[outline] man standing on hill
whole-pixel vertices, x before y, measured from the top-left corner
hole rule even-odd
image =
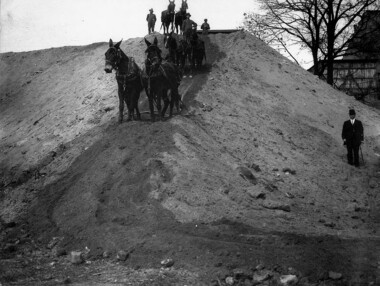
[[[156,16],[157,15],[153,14],[153,10],[152,7],[149,11],[151,12],[147,15],[146,19],[148,23],[148,34],[150,34],[154,32],[154,29],[156,20]]]
[[[208,34],[208,30],[210,30],[210,27],[207,21],[209,20],[205,19],[204,18],[204,22],[201,26],[202,32],[203,35],[207,35]]]
[[[347,148],[347,155],[348,163],[357,167],[359,167],[359,150],[360,146],[364,139],[364,135],[362,122],[356,119],[355,118],[356,114],[354,109],[350,109],[349,112],[350,120],[345,121],[343,125],[342,135],[343,143]]]
[[[190,39],[193,32],[194,26],[195,28],[195,33],[196,31],[197,24],[193,21],[190,19],[191,15],[192,14],[188,13],[186,15],[186,20],[183,21],[182,25],[182,29],[185,40],[189,43],[190,43]]]

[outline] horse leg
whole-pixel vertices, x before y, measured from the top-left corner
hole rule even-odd
[[[140,92],[139,94],[139,90],[136,90],[135,92],[135,96],[133,102],[134,106],[133,107],[136,111],[136,120],[141,120],[141,115],[138,107]]]
[[[176,88],[173,93],[173,106],[171,108],[175,107],[174,106],[175,104],[177,112],[178,113],[180,113],[180,96],[178,90],[178,88]]]
[[[151,121],[153,122],[155,121],[154,106],[153,99],[153,95],[151,95],[149,99],[149,105],[151,117]]]
[[[118,93],[119,99],[119,123],[122,123],[123,119],[124,105],[124,101],[122,88],[119,87]]]
[[[153,94],[151,90],[149,92],[147,88],[145,88],[145,91],[148,98],[149,106],[151,117],[151,121],[153,122],[155,121],[154,108],[153,98]]]
[[[171,91],[170,89],[168,90],[163,90],[162,97],[163,97],[164,105],[163,109],[161,115],[162,113],[162,118],[164,118],[166,111],[169,105],[169,99],[171,96]]]
[[[177,97],[176,93],[178,93],[174,90],[170,90],[169,93],[170,91],[170,108],[169,115],[171,118],[173,114],[173,110],[174,104],[176,101]]]
[[[162,107],[161,103],[162,95],[163,91],[159,91],[157,94],[156,100],[158,101],[156,103],[157,107],[157,111],[159,118],[159,119],[161,122],[163,118],[162,117]]]
[[[133,111],[134,113],[133,107],[132,105],[130,96],[126,96],[124,99],[125,102],[127,106],[128,111],[127,120],[127,121],[131,121],[133,116]]]
[[[181,58],[181,67],[183,78],[187,77],[186,76],[186,59],[187,55],[185,54],[183,54]]]
[[[188,58],[187,56],[188,61],[189,75],[190,78],[192,78],[193,70],[193,59],[191,55],[192,54],[188,54]]]

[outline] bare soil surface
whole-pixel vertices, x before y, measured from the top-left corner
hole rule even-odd
[[[205,38],[207,63],[191,77],[182,79],[180,92],[186,107],[171,118],[151,123],[145,92],[140,98],[141,121],[117,122],[118,105],[116,80],[113,75],[104,73],[104,55],[109,43],[98,43],[81,47],[67,47],[20,53],[0,54],[0,223],[0,284],[6,285],[289,285],[284,278],[296,278],[298,285],[380,285],[380,112],[334,89],[279,54],[254,37],[242,31],[231,34],[213,34]],[[348,118],[348,108],[354,108],[365,129],[365,141],[362,147],[364,164],[358,169],[347,164],[341,138],[342,123]],[[122,42],[122,50],[142,67],[146,45],[142,37]],[[72,251],[81,252],[82,263],[72,264]],[[164,53],[163,35],[155,34]]]

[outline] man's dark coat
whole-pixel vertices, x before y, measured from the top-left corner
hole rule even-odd
[[[355,119],[354,124],[352,124],[350,120],[345,121],[343,125],[342,136],[342,140],[346,140],[346,144],[349,144],[355,146],[359,146],[364,139],[363,128],[362,122],[359,120]]]
[[[343,125],[342,135],[342,139],[345,140],[345,144],[347,148],[347,155],[348,163],[352,165],[359,166],[359,149],[360,145],[364,138],[363,130],[363,126],[360,120],[355,119],[354,124],[352,124],[350,120],[345,121]]]

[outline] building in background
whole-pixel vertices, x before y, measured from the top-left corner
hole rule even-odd
[[[380,100],[380,11],[366,11],[361,20],[355,27],[355,37],[351,38],[347,51],[341,60],[334,60],[334,87],[345,92],[350,95],[354,96],[358,99],[363,99],[367,96],[373,96]],[[320,66],[325,66],[324,61],[320,61]],[[314,72],[313,66],[309,71]],[[326,70],[322,77],[326,77]]]

